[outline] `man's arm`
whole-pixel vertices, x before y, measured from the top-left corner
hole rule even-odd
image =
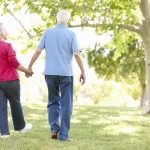
[[[29,70],[32,70],[32,67],[35,62],[41,53],[42,52],[42,48],[37,47],[36,51],[35,52],[32,57],[28,67]],[[27,77],[28,77],[27,73],[26,76]]]
[[[28,69],[32,69],[32,67],[35,62],[41,53],[42,52],[42,48],[37,47],[37,48],[33,56],[32,57],[32,58],[28,67]]]
[[[81,71],[80,80],[82,86],[84,84],[86,79],[85,72],[82,60],[81,55],[79,51],[75,51],[74,54],[74,56]]]

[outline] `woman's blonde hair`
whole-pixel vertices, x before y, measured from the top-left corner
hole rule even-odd
[[[57,23],[60,24],[68,24],[68,23],[70,19],[70,12],[69,12],[66,10],[60,10],[57,14]]]
[[[0,39],[1,41],[1,36],[4,30],[4,28],[3,23],[0,23]]]

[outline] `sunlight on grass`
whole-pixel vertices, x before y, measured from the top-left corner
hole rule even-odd
[[[134,128],[122,128],[118,130],[118,132],[127,133],[132,133],[136,131],[136,129]]]
[[[72,119],[71,122],[74,123],[80,123],[81,121],[76,119]]]
[[[30,114],[30,117],[35,120],[35,119],[39,120],[39,118],[43,117],[37,114]]]
[[[45,110],[45,108],[47,105],[48,104],[43,102],[39,102],[33,103],[25,102],[24,101],[23,106],[25,105],[27,107],[31,109],[36,109],[34,108],[41,110]]]
[[[108,117],[108,119],[113,120],[130,120],[130,116],[124,115],[125,116],[117,117],[112,116]]]

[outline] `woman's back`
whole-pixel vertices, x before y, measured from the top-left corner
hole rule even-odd
[[[18,71],[16,69],[20,64],[16,58],[16,53],[14,49],[12,48],[11,44],[3,41],[0,41],[0,81],[7,81],[19,79]]]

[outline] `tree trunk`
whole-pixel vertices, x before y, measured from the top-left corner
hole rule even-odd
[[[142,92],[141,93],[141,98],[140,107],[145,107],[146,105],[146,84],[144,83],[145,84],[141,85]]]
[[[144,38],[143,42],[145,50],[145,60],[146,64],[145,62],[146,66],[146,70],[147,82],[147,100],[146,113],[148,113],[149,115],[150,111],[150,38],[148,38],[145,40]]]
[[[149,0],[141,0],[139,4],[140,6],[141,11],[143,15],[143,22],[141,27],[140,28],[141,33],[140,34],[142,38],[145,50],[145,60],[146,68],[147,84],[147,100],[146,113],[148,113],[149,115],[150,111],[150,17],[149,4]]]

